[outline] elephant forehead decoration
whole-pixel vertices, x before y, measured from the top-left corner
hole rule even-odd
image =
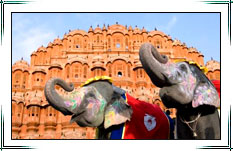
[[[91,109],[94,110],[90,113],[96,114],[94,113],[103,112],[105,107],[107,103],[103,96],[97,91],[95,87],[91,86],[86,86],[88,87],[83,87],[78,91],[72,92],[67,98],[63,98],[66,100],[64,102],[66,107],[71,111],[74,112],[79,109],[78,107],[82,104],[80,103],[85,103],[87,108],[87,109]]]
[[[192,72],[188,66],[189,65],[185,62],[181,62],[176,64],[169,62],[167,62],[167,63],[163,65],[165,70],[164,73],[164,74],[167,78],[168,82],[172,84],[177,84],[181,86],[177,88],[181,89],[180,90],[180,92],[184,93],[190,96],[193,96],[193,92],[194,92],[197,81]]]

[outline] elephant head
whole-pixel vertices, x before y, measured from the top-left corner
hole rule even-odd
[[[132,110],[130,106],[126,103],[124,99],[122,99],[121,94],[123,90],[112,85],[109,79],[99,77],[101,78],[93,79],[87,83],[77,91],[73,91],[74,87],[72,83],[68,84],[64,80],[57,78],[52,78],[47,82],[44,90],[47,101],[56,109],[61,112],[65,115],[72,115],[71,122],[76,122],[80,126],[99,127],[103,127],[106,129],[113,125],[117,125],[125,122],[131,118]],[[59,85],[61,87],[66,91],[71,92],[67,97],[62,96],[58,94],[58,93],[55,89],[55,85]]]
[[[173,108],[179,108],[192,104],[192,107],[196,108],[200,105],[206,104],[218,107],[220,102],[218,94],[214,86],[210,81],[200,69],[197,64],[190,64],[186,61],[175,63],[169,62],[167,56],[161,55],[150,43],[145,43],[140,47],[140,51],[139,53],[141,62],[143,67],[153,83],[155,85],[161,89],[159,94],[165,106]]]

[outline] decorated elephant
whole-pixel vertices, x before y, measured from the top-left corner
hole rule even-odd
[[[56,109],[65,115],[72,115],[71,122],[76,122],[79,126],[84,127],[86,126],[91,127],[97,127],[98,131],[97,138],[100,139],[169,139],[170,135],[169,129],[171,125],[168,118],[165,114],[157,105],[153,105],[145,102],[137,100],[131,96],[123,90],[117,87],[112,84],[112,79],[106,76],[100,76],[87,80],[78,91],[73,91],[74,87],[72,83],[67,84],[64,80],[57,78],[52,78],[47,82],[44,90],[47,101]],[[58,85],[66,91],[71,92],[67,97],[59,95],[55,88],[56,85]]]
[[[196,63],[189,61],[179,61],[175,63],[168,62],[168,57],[159,53],[154,47],[154,46],[148,43],[144,43],[140,48],[140,60],[144,69],[149,76],[154,85],[161,88],[159,94],[164,105],[169,108],[177,108],[177,121],[176,119],[177,135],[177,139],[220,139],[220,122],[219,115],[217,109],[220,104],[220,99],[216,90],[214,86],[208,78],[204,75],[205,68],[200,66]]]

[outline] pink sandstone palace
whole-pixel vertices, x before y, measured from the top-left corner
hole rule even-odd
[[[80,30],[69,31],[62,39],[57,38],[46,46],[41,46],[31,54],[31,60],[30,64],[22,59],[16,62],[12,66],[12,139],[91,139],[95,138],[95,128],[83,128],[74,123],[70,124],[70,116],[65,116],[51,107],[46,100],[44,94],[44,88],[46,81],[52,77],[59,77],[69,82],[73,82],[77,88],[88,79],[95,76],[104,75],[112,77],[114,85],[122,88],[136,98],[153,104],[157,104],[164,110],[168,110],[162,103],[158,95],[159,89],[154,86],[143,69],[139,59],[139,49],[142,43],[148,42],[153,44],[161,53],[169,56],[170,60],[183,59],[195,61],[199,64],[208,68],[207,76],[212,80],[220,80],[220,63],[212,59],[204,65],[204,55],[199,52],[193,47],[188,47],[183,43],[178,40],[174,40],[168,35],[156,30],[148,31],[144,28],[140,29],[137,27],[134,28],[121,25],[117,23],[113,25],[93,28],[91,26],[88,31]],[[176,109],[169,109],[171,113],[171,117],[175,117]],[[57,87],[58,92],[65,95],[63,90]]]

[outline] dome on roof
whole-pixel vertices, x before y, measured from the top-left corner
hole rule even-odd
[[[48,49],[48,47],[52,47],[52,45],[53,45],[50,41],[47,47]]]
[[[152,36],[157,35],[166,36],[163,32],[155,30],[151,31],[150,31],[148,35]]]
[[[83,30],[75,29],[77,30],[70,31],[69,34],[70,35],[80,34],[83,35],[87,35],[87,32]]]
[[[181,41],[176,39],[173,41],[173,45],[182,45]]]
[[[220,63],[217,61],[212,59],[209,61],[207,61],[206,66],[210,72],[211,71],[220,70]]]
[[[37,49],[37,52],[42,51],[42,52],[47,51],[45,47],[43,45]]]
[[[146,29],[143,27],[142,32],[143,33],[147,33]]]
[[[110,26],[109,27],[108,29],[113,31],[116,30],[125,30],[125,26],[119,24],[115,24]]]
[[[187,50],[190,52],[198,52],[196,48],[192,47],[191,47]]]
[[[93,29],[91,25],[88,31],[89,32],[93,32]]]
[[[98,24],[94,31],[94,33],[102,33],[102,30],[99,26]]]
[[[54,39],[53,43],[56,45],[57,43],[58,45],[62,44],[62,42],[60,38],[59,37],[55,39]]]
[[[27,61],[23,60],[23,58],[21,58],[21,60],[15,62],[14,65],[19,65],[29,67],[29,65]]]
[[[128,29],[130,31],[132,31],[133,30],[131,24]]]
[[[133,33],[137,34],[138,32],[140,35],[141,31],[137,26],[136,26],[133,32]]]
[[[15,62],[12,67],[12,71],[18,70],[19,68],[19,70],[26,71],[27,70],[28,72],[29,66],[29,65],[27,61],[23,60],[23,58],[21,58],[21,60]]]
[[[68,39],[68,37],[66,33],[65,33],[63,37],[63,39]]]
[[[105,23],[103,26],[103,29],[101,30],[106,31],[107,30],[105,26]]]

